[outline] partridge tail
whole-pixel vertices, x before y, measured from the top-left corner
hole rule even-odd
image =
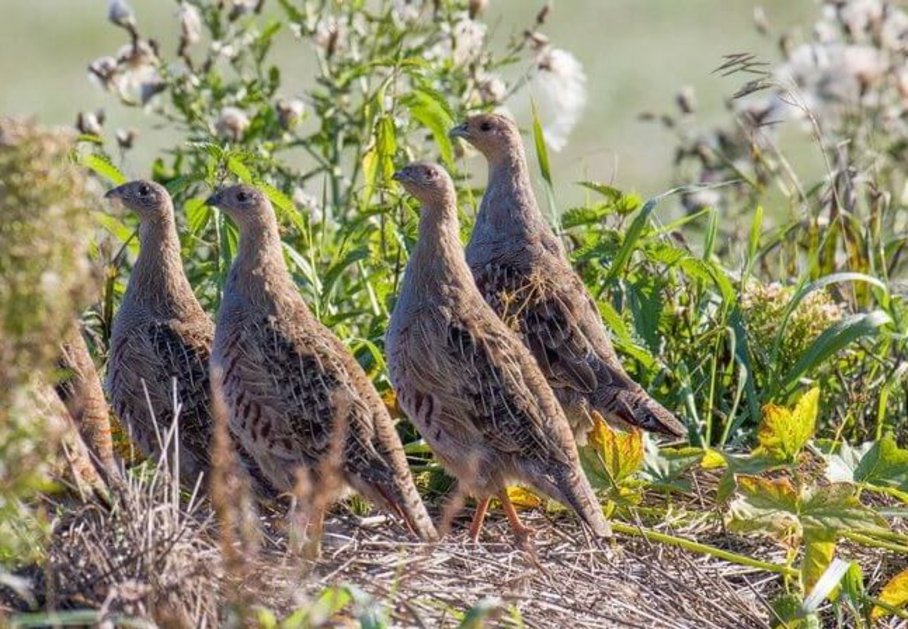
[[[640,387],[636,386],[632,389],[622,389],[605,396],[605,402],[596,405],[596,410],[606,419],[617,419],[619,423],[641,428],[648,431],[674,437],[681,437],[687,434],[687,429],[672,413],[651,397]]]
[[[375,489],[399,516],[404,519],[410,529],[424,541],[437,541],[439,537],[436,529],[419,494],[412,478],[408,471],[405,476],[396,475],[392,486],[376,486]]]
[[[597,537],[610,537],[612,533],[611,527],[603,514],[601,506],[593,490],[577,463],[576,465],[561,465],[552,473],[530,476],[525,478],[544,493],[570,507],[590,528]]]

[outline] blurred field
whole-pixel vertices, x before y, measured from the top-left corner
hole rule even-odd
[[[657,125],[637,121],[640,111],[670,112],[679,86],[694,86],[704,121],[721,112],[723,95],[731,94],[743,80],[740,76],[723,79],[710,75],[725,53],[753,52],[766,59],[775,59],[777,34],[765,39],[752,29],[752,8],[761,3],[778,32],[794,24],[809,25],[817,7],[811,0],[683,0],[557,0],[545,30],[555,44],[573,51],[583,62],[588,77],[589,103],[584,118],[565,150],[554,157],[555,174],[562,190],[569,181],[589,178],[613,182],[625,189],[652,195],[670,185],[671,137]],[[151,129],[147,118],[119,107],[111,97],[89,84],[85,69],[91,59],[114,52],[124,41],[123,32],[106,23],[106,1],[44,0],[31,3],[4,1],[0,32],[0,85],[0,113],[35,114],[46,123],[71,124],[77,111],[105,107],[109,115],[108,132],[120,126],[137,126],[142,132],[137,149],[121,166],[133,175],[144,174],[150,157],[162,143],[162,132]],[[533,0],[491,0],[486,18],[497,44],[529,25],[542,2]],[[164,48],[172,51],[176,2],[160,0],[132,0],[144,33],[159,37]],[[285,33],[278,58],[291,87],[305,86],[312,52]],[[300,68],[296,77],[292,77],[294,65]]]

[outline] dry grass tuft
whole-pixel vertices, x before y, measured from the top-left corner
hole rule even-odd
[[[99,501],[91,501],[66,513],[54,529],[44,570],[44,598],[49,609],[99,609],[104,616],[113,614],[148,618],[163,626],[217,626],[220,563],[218,553],[210,535],[212,520],[210,513],[191,499],[187,503],[182,499],[178,483],[164,467],[144,476],[134,475],[112,489],[110,507]]]

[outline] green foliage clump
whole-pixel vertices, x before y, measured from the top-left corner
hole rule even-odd
[[[42,380],[52,369],[59,342],[85,298],[91,275],[87,255],[91,232],[90,210],[96,198],[84,173],[70,160],[75,138],[71,133],[47,129],[27,121],[0,119],[0,463],[0,562],[27,559],[36,549],[37,525],[24,501],[42,482],[45,462],[53,450],[54,436],[49,434],[42,415]]]

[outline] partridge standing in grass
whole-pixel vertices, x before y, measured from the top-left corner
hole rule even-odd
[[[184,481],[194,485],[199,475],[209,472],[213,425],[211,414],[209,363],[214,325],[197,300],[183,270],[172,202],[167,190],[154,182],[134,181],[111,190],[105,196],[135,212],[140,220],[139,234],[140,250],[121,305],[113,324],[107,373],[107,386],[114,410],[127,427],[131,436],[146,456],[159,456],[176,415],[178,419],[178,445],[179,469]],[[252,477],[258,493],[268,499],[275,494],[249,455],[237,443],[239,458]]]
[[[389,371],[401,405],[441,462],[458,480],[463,490],[481,500],[471,527],[471,535],[477,539],[490,497],[497,494],[519,539],[527,534],[506,494],[506,486],[517,481],[571,507],[599,537],[611,532],[580,465],[570,426],[536,362],[517,336],[493,312],[475,286],[460,243],[455,191],[447,171],[434,164],[414,163],[393,176],[422,203],[418,240],[407,266],[401,290],[386,337]]]
[[[300,470],[315,480],[315,492],[328,493],[331,501],[338,495],[331,484],[348,485],[370,500],[400,515],[422,539],[435,539],[437,535],[409,471],[404,452],[390,415],[366,374],[339,339],[312,315],[299,293],[285,264],[276,219],[271,203],[255,188],[239,185],[217,191],[207,202],[224,210],[241,232],[238,252],[228,276],[217,324],[211,365],[221,373],[219,388],[228,409],[229,422],[275,486],[284,491],[293,490]],[[315,527],[321,526],[321,508],[313,505]]]
[[[99,376],[84,339],[79,324],[74,324],[61,345],[61,351],[58,363],[61,370],[60,378],[56,384],[56,390],[76,425],[94,461],[106,475],[118,474],[114,456],[109,412]]]
[[[480,114],[451,129],[450,136],[464,139],[483,153],[489,164],[488,183],[466,251],[466,257],[476,283],[485,299],[505,322],[520,335],[533,354],[567,414],[579,442],[583,443],[592,424],[593,411],[618,426],[633,426],[672,436],[685,435],[685,427],[625,373],[613,348],[596,306],[580,278],[573,270],[558,239],[541,214],[531,187],[521,136],[514,122],[499,114]]]

